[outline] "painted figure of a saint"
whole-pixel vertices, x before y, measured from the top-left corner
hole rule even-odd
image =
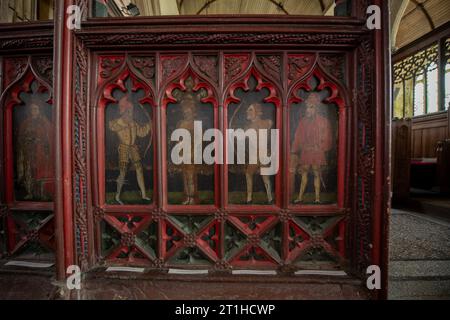
[[[266,149],[261,153],[268,154],[267,146],[259,146],[259,136],[260,130],[267,130],[268,133],[272,129],[273,125],[273,121],[270,119],[262,119],[263,112],[261,104],[257,103],[252,103],[247,109],[247,124],[244,130],[254,129],[257,133],[257,138],[256,145],[248,149],[254,150],[258,150],[259,147],[262,147]],[[270,176],[261,174],[261,165],[259,162],[259,156],[256,164],[247,164],[245,170],[246,181],[247,189],[247,196],[246,200],[247,204],[251,204],[253,200],[253,191],[254,175],[256,174],[260,175],[263,181],[266,192],[267,198],[267,204],[273,204],[272,188]]]
[[[202,131],[214,128],[214,110],[210,104],[202,102],[202,99],[208,96],[206,89],[194,90],[195,82],[191,76],[184,80],[185,91],[175,90],[173,94],[177,102],[167,107],[167,130],[169,158],[168,165],[168,203],[176,205],[210,205],[214,203],[214,165],[205,163],[202,158],[204,149],[208,142],[202,140]],[[199,159],[196,160],[196,155],[200,155]],[[198,130],[200,130],[200,136],[197,136]],[[182,132],[182,136],[177,135]]]
[[[192,151],[195,150],[194,139],[191,139],[191,159],[190,164],[182,164],[180,169],[182,173],[185,199],[182,204],[185,205],[191,205],[195,204],[197,197],[197,172],[196,168],[197,166],[194,162],[194,155]],[[177,129],[184,129],[189,132],[191,137],[194,137],[194,121],[196,117],[196,106],[194,98],[191,94],[186,94],[182,100],[180,104],[182,108],[183,115],[183,119],[177,123]]]
[[[115,132],[119,140],[119,144],[117,149],[119,165],[119,175],[117,179],[117,189],[115,199],[119,204],[123,204],[121,197],[122,189],[124,185],[128,167],[131,163],[135,169],[138,186],[143,200],[152,200],[147,196],[145,187],[144,172],[142,161],[141,152],[137,143],[137,139],[146,137],[150,134],[152,127],[151,122],[141,125],[136,122],[134,118],[134,106],[128,95],[124,95],[118,102],[119,112],[120,116],[116,119],[109,121],[109,129],[113,132]]]
[[[246,156],[247,162],[243,165],[230,165],[230,172],[241,173],[245,174],[246,188],[246,204],[252,204],[254,195],[254,179],[255,175],[261,177],[264,187],[266,195],[266,204],[273,204],[272,183],[271,176],[262,174],[261,169],[263,166],[260,161],[259,156],[256,157],[256,163],[250,163],[249,151],[257,154],[260,152],[263,154],[270,154],[269,149],[267,145],[259,145],[260,135],[261,131],[267,131],[270,135],[270,130],[273,129],[273,120],[269,119],[263,118],[263,106],[259,103],[255,102],[248,105],[247,109],[245,111],[245,120],[241,122],[243,127],[233,126],[233,118],[230,122],[230,127],[233,129],[243,129],[246,133],[248,130],[256,132],[256,139],[248,139],[248,148],[246,148]],[[259,150],[259,148],[263,148],[263,150]]]
[[[198,149],[203,150],[202,141],[195,141],[194,137],[195,135],[194,129],[195,121],[201,121],[199,117],[199,112],[198,101],[195,95],[190,91],[182,95],[180,102],[182,117],[176,124],[176,129],[183,129],[188,131],[191,138],[191,156],[190,163],[185,163],[175,166],[171,166],[169,170],[180,173],[182,177],[184,200],[181,204],[186,205],[192,205],[200,203],[199,184],[199,176],[211,175],[213,167],[205,164],[195,164],[194,151]],[[183,158],[183,153],[179,155]],[[206,123],[209,121],[204,121],[202,122]],[[195,144],[201,144],[199,146]]]
[[[28,106],[29,113],[25,119],[21,122],[18,129],[16,161],[17,177],[20,185],[23,186],[25,193],[23,200],[30,200],[43,201],[52,199],[53,193],[53,162],[51,161],[52,129],[52,125],[46,116],[41,111],[41,102],[32,99]]]
[[[303,203],[306,188],[308,184],[309,177],[309,173],[312,172],[314,177],[314,184],[315,204],[321,203],[321,187],[324,183],[322,173],[328,165],[327,154],[332,148],[332,128],[329,119],[320,114],[318,110],[321,103],[321,96],[317,93],[311,93],[305,101],[306,108],[305,113],[300,119],[298,126],[296,130],[291,150],[291,158],[294,165],[295,172],[300,174],[301,178],[300,190],[294,203],[298,204]]]

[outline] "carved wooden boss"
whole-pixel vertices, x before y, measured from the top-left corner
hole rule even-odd
[[[15,28],[1,34],[2,66],[2,221],[6,221],[8,254],[13,255],[30,240],[50,250],[56,248],[58,275],[63,278],[66,265],[79,264],[86,270],[99,264],[145,266],[163,271],[169,268],[203,269],[227,273],[234,269],[269,269],[288,274],[301,269],[340,269],[363,280],[367,266],[377,264],[385,270],[388,197],[386,124],[388,120],[385,92],[388,76],[384,32],[365,29],[365,10],[371,1],[358,1],[354,9],[355,18],[259,17],[220,18],[213,17],[124,19],[87,19],[80,30],[70,31],[64,27],[63,19],[55,23],[55,65],[47,51],[52,48],[51,37],[43,26],[33,38],[27,37],[25,27]],[[279,146],[280,164],[276,175],[264,177],[260,174],[262,165],[202,164],[175,165],[171,159],[173,131],[180,128],[191,130],[193,121],[202,121],[203,129],[235,129],[264,124],[279,131]],[[27,152],[20,152],[20,124],[32,112],[31,97],[40,97],[40,114],[52,122],[54,132],[47,155],[55,167],[54,198],[45,198],[46,178],[35,174],[32,167],[26,169]],[[64,17],[66,0],[57,3],[60,16]],[[52,236],[55,216],[59,232]],[[36,223],[31,226],[25,217],[32,217]],[[303,125],[310,128],[306,133],[298,127]],[[316,147],[307,141],[318,141]]]

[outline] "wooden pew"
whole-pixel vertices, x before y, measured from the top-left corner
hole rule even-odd
[[[411,119],[395,119],[392,124],[392,152],[391,156],[392,170],[392,184],[393,200],[397,202],[403,202],[409,200],[410,188],[410,176],[411,154],[411,131],[412,123]]]
[[[450,139],[446,139],[438,142],[436,150],[437,156],[437,161],[438,183],[440,188],[440,192],[444,194],[450,194]]]

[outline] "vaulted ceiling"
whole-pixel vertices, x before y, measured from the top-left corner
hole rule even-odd
[[[397,2],[396,6],[403,1],[403,6],[398,13],[398,27],[393,29],[393,44],[397,49],[403,47],[440,26],[450,21],[450,0],[394,0],[390,3]],[[396,17],[392,17],[393,22]]]
[[[321,15],[328,14],[333,11],[334,5],[334,0],[240,0],[147,0],[135,0],[131,2],[136,4],[140,10],[142,15],[193,15],[234,14],[279,14],[302,15]],[[127,0],[118,0],[127,3]]]
[[[246,0],[207,0],[203,1],[193,0],[177,0],[178,7],[181,14],[259,14],[280,14],[303,15],[323,15],[331,6],[334,1],[332,0],[310,0],[306,1],[300,0],[254,0],[250,1]]]

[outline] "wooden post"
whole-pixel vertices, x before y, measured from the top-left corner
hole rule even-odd
[[[72,81],[73,47],[73,31],[67,28],[66,23],[68,16],[66,9],[69,5],[73,4],[73,0],[63,0],[61,1],[56,1],[54,41],[54,100],[55,138],[55,214],[57,245],[56,263],[57,267],[57,280],[63,280],[66,275],[66,268],[70,265],[74,264],[74,233],[73,212],[72,189],[72,104]]]
[[[375,134],[376,138],[375,159],[375,183],[374,216],[372,229],[373,231],[373,248],[372,263],[381,267],[382,285],[378,298],[387,300],[388,271],[388,244],[386,240],[389,230],[389,219],[391,195],[390,178],[390,159],[391,141],[390,137],[391,127],[391,74],[390,70],[391,60],[391,52],[389,32],[389,12],[388,1],[379,0],[375,0],[374,4],[380,6],[382,14],[382,26],[381,30],[375,30],[376,90]]]

